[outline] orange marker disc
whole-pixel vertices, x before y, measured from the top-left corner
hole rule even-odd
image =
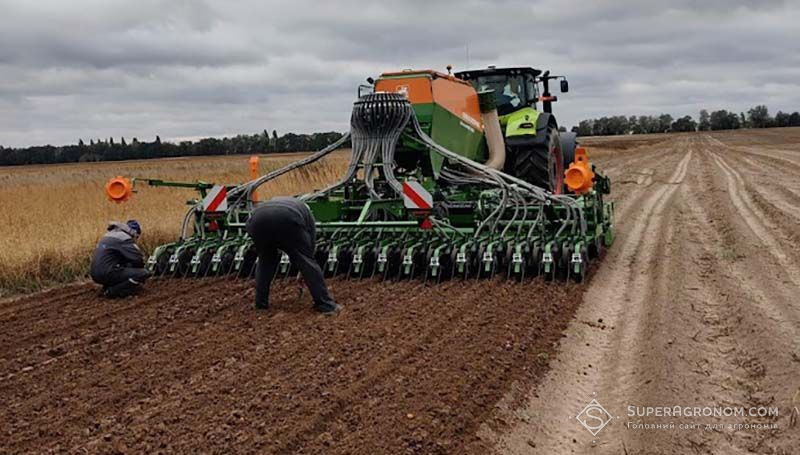
[[[119,176],[117,176],[109,180],[105,186],[105,192],[109,199],[119,203],[127,201],[132,195],[132,185],[129,179]]]
[[[565,182],[568,188],[573,192],[577,194],[583,194],[591,190],[593,184],[594,174],[591,170],[588,155],[584,148],[580,147],[576,149],[574,162],[570,164],[569,168],[565,172]]]

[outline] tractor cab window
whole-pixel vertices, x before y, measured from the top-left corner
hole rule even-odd
[[[493,76],[482,76],[477,78],[476,90],[480,91],[489,90],[494,90],[499,115],[505,115],[515,111],[525,104],[526,96],[526,85],[522,76],[491,75]]]
[[[527,91],[528,99],[531,100],[531,106],[535,106],[536,101],[539,97],[538,88],[536,84],[534,76],[530,75],[526,75],[525,79],[527,84]]]

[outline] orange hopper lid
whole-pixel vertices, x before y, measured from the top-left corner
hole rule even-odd
[[[130,180],[124,177],[118,176],[111,179],[106,183],[105,188],[106,194],[110,200],[119,203],[127,201],[132,195],[132,185]]]

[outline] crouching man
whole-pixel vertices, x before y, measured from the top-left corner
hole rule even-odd
[[[246,229],[254,243],[258,254],[258,265],[256,271],[255,307],[262,310],[268,309],[270,286],[280,262],[280,249],[288,255],[290,261],[300,272],[311,293],[316,311],[328,315],[334,315],[340,311],[341,306],[335,303],[327,288],[322,271],[314,257],[316,230],[314,218],[306,204],[294,198],[286,197],[277,197],[258,206],[253,212],[247,222]]]
[[[125,223],[111,222],[108,227],[108,231],[100,240],[95,250],[91,264],[90,275],[95,282],[103,286],[103,295],[110,298],[116,298],[130,296],[140,291],[150,274],[144,267],[145,263],[144,254],[135,243],[141,234],[141,228],[137,220],[130,220]]]

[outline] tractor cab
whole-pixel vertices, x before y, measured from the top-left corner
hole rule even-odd
[[[563,170],[573,161],[576,144],[575,134],[570,133],[559,134],[557,120],[552,113],[552,103],[557,101],[557,97],[550,94],[549,81],[559,79],[562,94],[568,91],[568,82],[564,76],[550,75],[550,71],[544,71],[528,67],[497,68],[493,65],[485,69],[463,71],[455,73],[455,77],[470,83],[479,94],[492,89],[495,95],[498,117],[504,136],[506,148],[505,172],[547,189],[557,194],[563,191]],[[542,110],[537,109],[538,102],[542,102]]]
[[[500,68],[491,67],[481,70],[467,71],[456,73],[456,77],[471,83],[477,92],[489,90],[494,90],[498,112],[501,116],[509,114],[525,106],[535,107],[535,103],[538,99],[538,90],[534,79],[542,72],[532,68]]]
[[[515,112],[524,107],[536,108],[536,103],[542,101],[544,112],[551,112],[551,103],[557,101],[557,97],[553,96],[549,93],[549,81],[555,79],[561,79],[561,92],[568,92],[568,83],[563,76],[551,76],[549,71],[543,71],[529,67],[498,68],[490,65],[487,69],[465,71],[456,73],[456,77],[471,83],[477,92],[492,89],[495,93],[499,115],[504,116]],[[542,89],[540,95],[540,84]]]

